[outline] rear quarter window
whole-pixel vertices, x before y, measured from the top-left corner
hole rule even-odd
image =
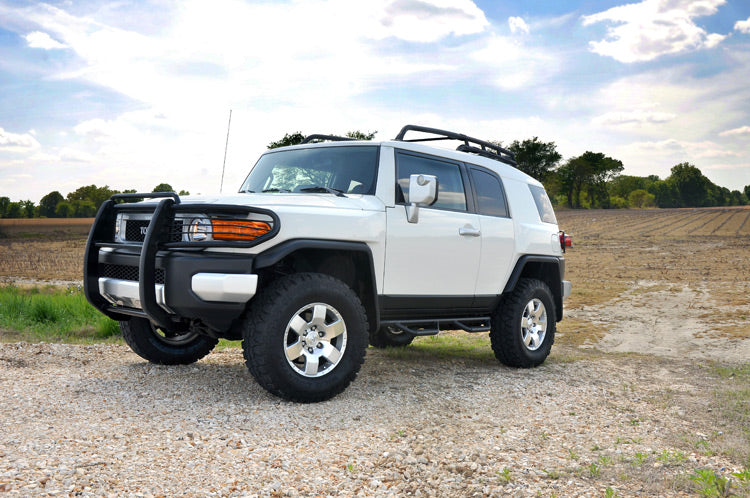
[[[557,222],[551,202],[544,188],[534,185],[528,185],[532,196],[536,205],[541,221],[546,223],[557,224]]]

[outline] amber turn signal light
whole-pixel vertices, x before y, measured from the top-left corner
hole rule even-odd
[[[271,228],[268,223],[260,221],[234,220],[229,220],[213,219],[211,221],[213,229],[212,235],[214,240],[242,241],[253,240],[270,232]]]

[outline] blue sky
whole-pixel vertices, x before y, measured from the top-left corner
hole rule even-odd
[[[167,1],[69,1],[41,3],[0,0],[0,196],[37,201],[52,190],[66,193],[87,184],[149,191],[161,181],[195,193],[211,194],[219,191],[229,108],[233,113],[223,192],[234,192],[265,145],[289,132],[340,133],[355,129],[378,132],[377,139],[391,139],[405,123],[449,129],[502,142],[533,137],[555,142],[565,159],[592,150],[623,160],[626,174],[668,176],[671,166],[689,160],[717,184],[736,190],[750,183],[750,3],[746,0],[645,0],[639,1],[545,0],[514,2],[447,0]]]

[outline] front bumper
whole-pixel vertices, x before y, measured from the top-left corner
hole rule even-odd
[[[156,325],[167,330],[184,330],[191,327],[199,327],[220,336],[229,332],[233,321],[245,310],[247,302],[254,296],[258,285],[258,277],[253,271],[255,256],[241,252],[226,253],[210,251],[211,247],[221,246],[243,248],[250,247],[276,235],[279,227],[276,214],[265,209],[241,206],[181,204],[176,194],[169,194],[156,205],[115,204],[114,200],[106,201],[100,209],[92,227],[86,247],[84,267],[84,291],[89,302],[106,315],[117,320],[126,320],[134,316],[146,318]],[[177,213],[193,213],[197,212],[239,217],[252,213],[268,218],[273,228],[269,233],[250,242],[224,242],[196,243],[169,237]],[[114,230],[117,213],[123,211],[148,212],[152,213],[142,243],[116,242]],[[137,194],[141,196],[163,196],[159,194]]]
[[[155,258],[156,276],[154,286],[155,302],[171,321],[190,321],[197,320],[211,329],[222,332],[228,329],[232,321],[244,311],[246,304],[257,292],[258,276],[252,273],[254,256],[225,255],[217,253],[177,251],[158,251]],[[147,315],[141,302],[139,262],[140,254],[136,249],[122,249],[100,248],[98,255],[98,293],[111,305],[106,312],[136,316]]]

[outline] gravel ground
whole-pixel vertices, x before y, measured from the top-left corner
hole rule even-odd
[[[196,364],[179,368],[146,364],[123,345],[0,344],[0,496],[605,496],[607,486],[618,496],[692,496],[692,483],[685,477],[696,468],[706,467],[725,474],[737,470],[728,459],[698,450],[692,442],[704,439],[712,421],[696,414],[711,414],[692,393],[706,391],[707,371],[686,361],[627,356],[588,354],[579,358],[555,349],[547,363],[533,370],[515,370],[482,360],[433,358],[407,359],[370,349],[362,372],[346,392],[331,401],[307,406],[284,402],[267,394],[250,378],[237,348],[214,352]]]

